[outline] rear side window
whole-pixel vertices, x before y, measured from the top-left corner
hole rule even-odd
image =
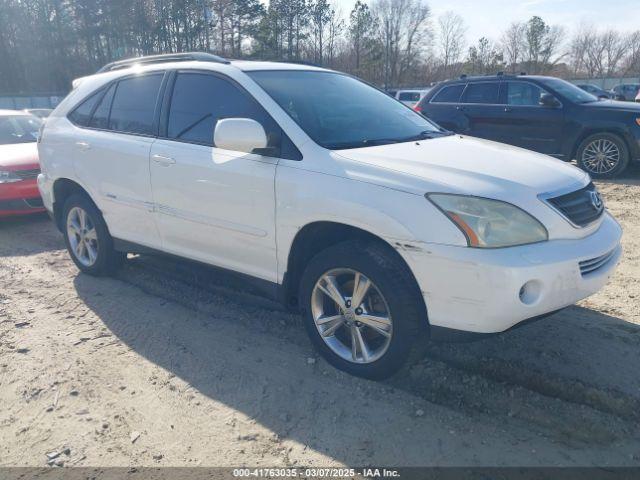
[[[457,85],[453,85],[447,86],[438,92],[432,100],[432,103],[458,103],[462,94],[464,90],[465,86],[464,84],[459,84]]]
[[[126,78],[118,82],[112,104],[109,120],[108,129],[120,132],[147,135],[153,134],[153,127],[154,115],[158,94],[162,80],[164,74],[153,74]]]
[[[480,83],[470,83],[464,93],[463,103],[480,104],[499,104],[499,82],[482,82]]]
[[[85,100],[72,111],[68,116],[69,120],[76,125],[81,126],[87,126],[91,118],[92,113],[96,104],[101,97],[104,90],[100,90],[89,97]]]
[[[539,87],[533,84],[524,82],[507,82],[507,104],[515,106],[538,106],[539,104],[541,95],[546,92]]]

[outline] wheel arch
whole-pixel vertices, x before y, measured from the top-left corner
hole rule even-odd
[[[613,127],[591,127],[583,130],[577,138],[572,148],[571,152],[570,159],[577,159],[578,150],[583,141],[590,136],[597,134],[611,134],[620,138],[626,146],[630,154],[632,152],[631,147],[626,136],[625,132],[621,129]]]
[[[299,229],[292,241],[288,254],[286,268],[283,279],[282,300],[289,308],[296,309],[300,279],[308,262],[318,253],[329,247],[348,240],[360,240],[364,242],[376,243],[382,246],[401,263],[410,275],[419,291],[419,285],[410,267],[394,245],[380,236],[359,227],[338,222],[325,220],[308,223]]]
[[[64,204],[67,198],[74,194],[83,194],[100,210],[92,199],[88,191],[76,181],[63,177],[62,177],[55,180],[52,187],[53,213],[54,221],[58,229],[62,231],[63,227],[62,220]]]

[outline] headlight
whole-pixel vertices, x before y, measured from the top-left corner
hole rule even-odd
[[[427,194],[426,197],[440,209],[464,234],[470,247],[487,248],[496,248],[527,244],[548,240],[548,233],[545,227],[536,219],[521,209],[506,202],[478,197],[450,194]]]
[[[0,184],[17,182],[18,181],[23,180],[18,176],[13,173],[13,172],[2,170],[0,170]]]

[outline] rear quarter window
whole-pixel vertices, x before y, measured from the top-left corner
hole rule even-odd
[[[68,116],[69,120],[74,124],[78,126],[86,126],[89,124],[94,108],[101,97],[104,90],[99,90],[91,95],[79,104]]]

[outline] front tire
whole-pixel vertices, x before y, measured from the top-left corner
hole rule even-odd
[[[348,241],[328,248],[315,256],[306,267],[301,280],[300,299],[305,327],[312,343],[324,358],[335,367],[354,375],[375,380],[386,378],[397,372],[407,360],[417,342],[426,341],[427,327],[426,308],[420,291],[411,273],[400,257],[388,246],[374,242]]]
[[[579,144],[577,152],[577,162],[579,167],[587,172],[594,178],[611,178],[615,177],[625,170],[629,162],[629,150],[624,140],[616,134],[600,133],[589,136]]]
[[[113,240],[109,233],[101,213],[89,198],[82,194],[74,194],[69,197],[64,204],[63,211],[63,232],[67,248],[72,259],[76,265],[82,272],[96,276],[111,275],[122,263],[126,255],[113,249]]]

